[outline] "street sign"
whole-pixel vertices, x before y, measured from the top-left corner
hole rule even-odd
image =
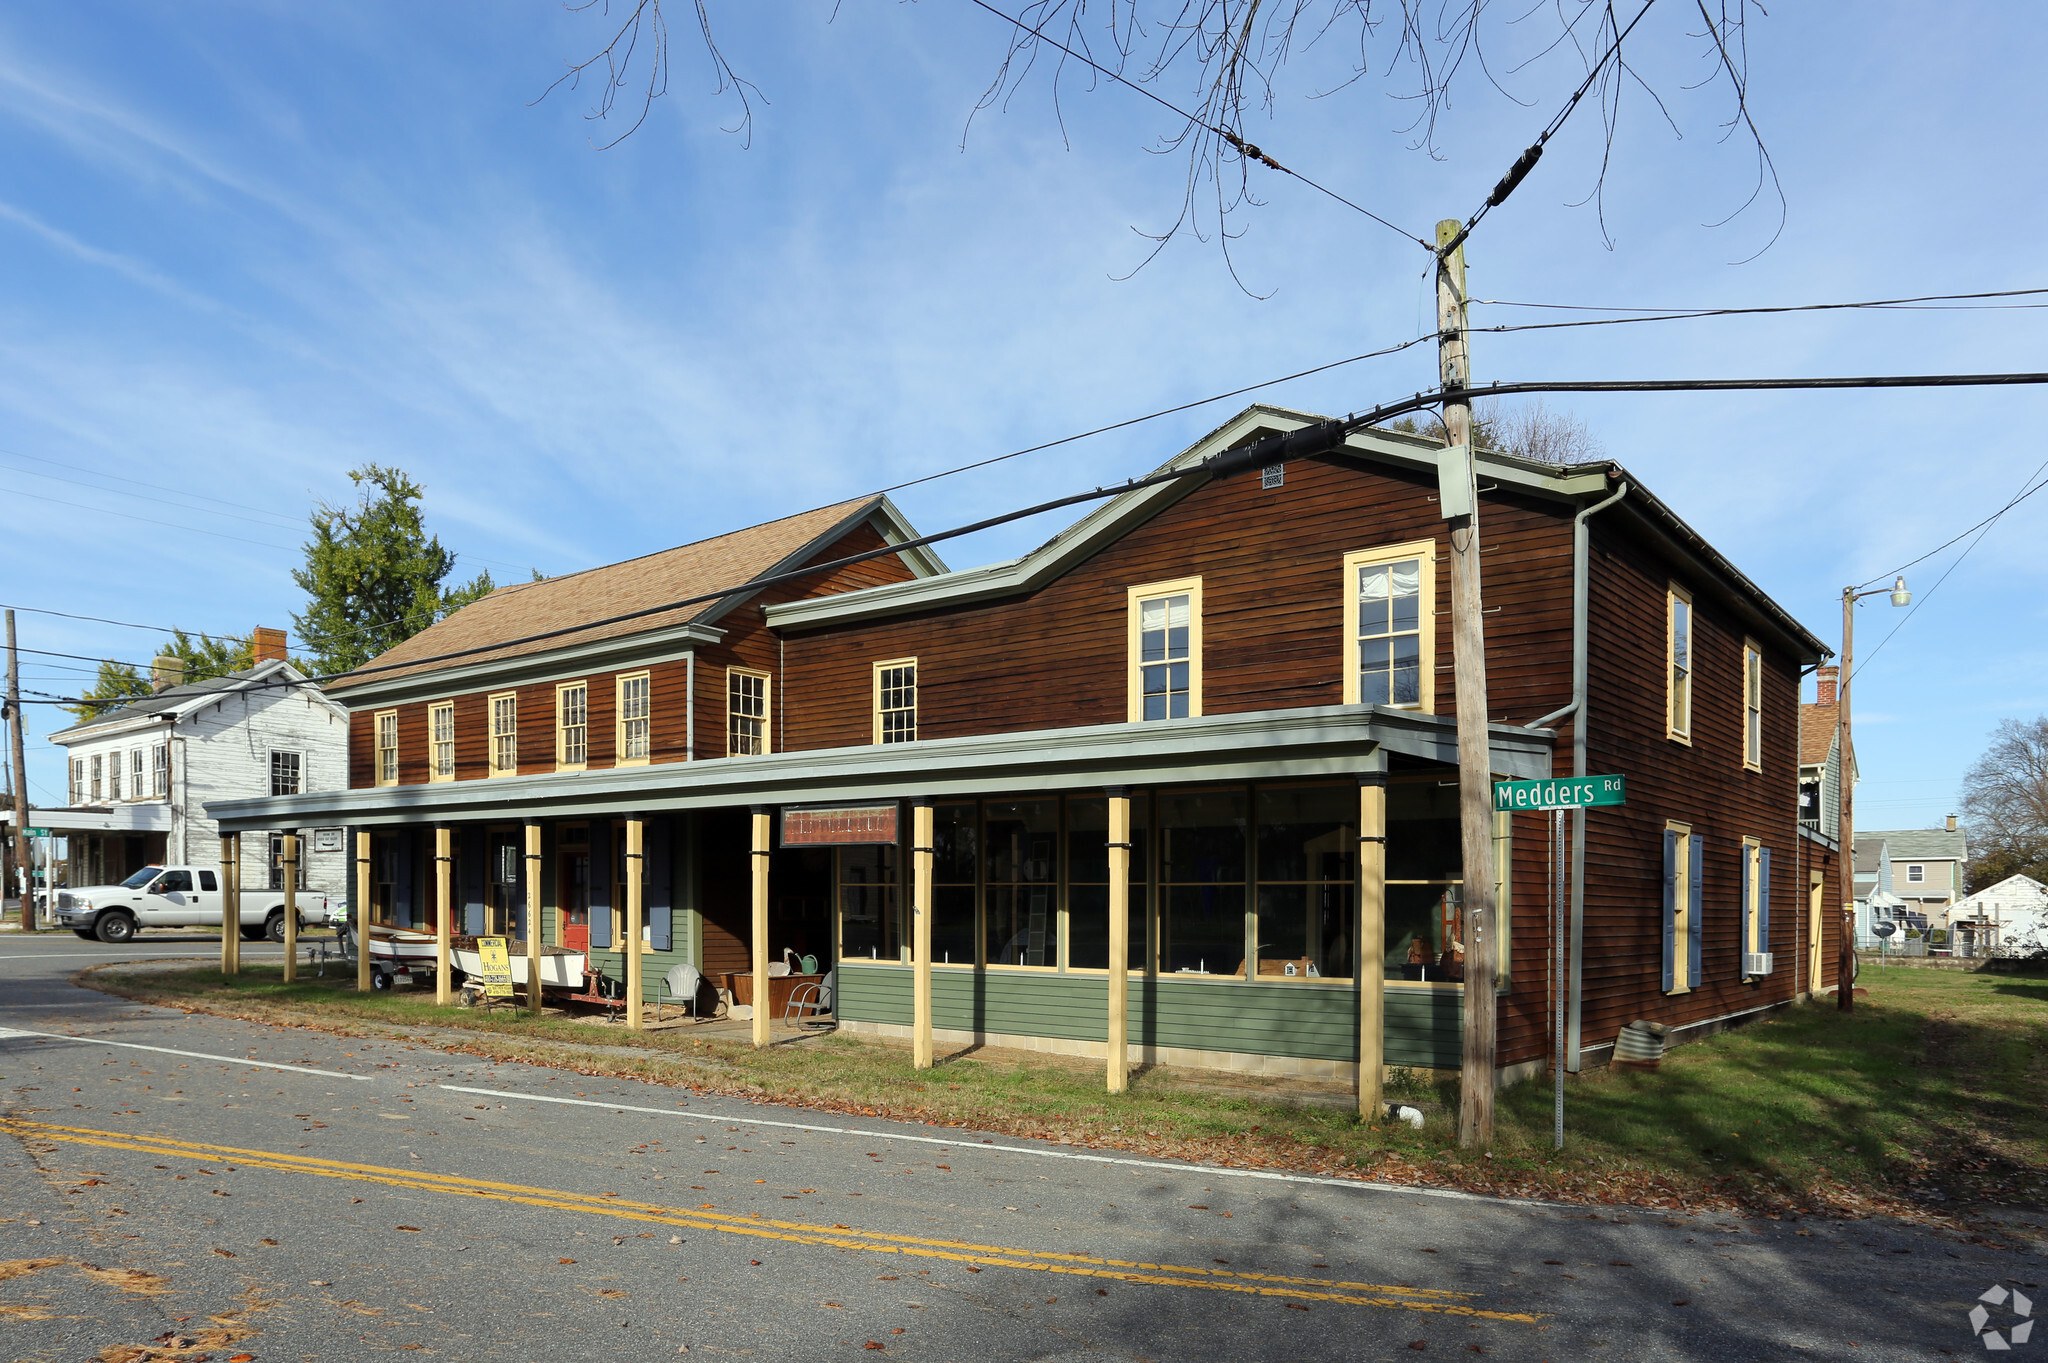
[[[1494,784],[1496,812],[1547,811],[1584,807],[1621,805],[1625,803],[1625,777],[1621,775],[1599,775],[1583,777],[1501,781]]]
[[[51,830],[47,828],[38,828],[32,827],[27,830],[27,836],[35,838],[43,838],[51,836]]]
[[[505,937],[479,937],[477,941],[481,977],[486,997],[511,997],[514,991],[512,974]]]

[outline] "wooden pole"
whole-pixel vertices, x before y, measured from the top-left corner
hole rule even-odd
[[[542,961],[541,880],[542,871],[541,826],[537,820],[528,820],[524,829],[524,851],[526,870],[526,908],[525,941],[529,970],[528,1005],[536,1017],[543,1013]]]
[[[453,1004],[452,927],[453,914],[452,895],[452,829],[446,825],[438,825],[435,829],[436,953],[436,1004],[445,1007]]]
[[[1129,1076],[1128,1030],[1129,882],[1131,851],[1131,800],[1127,789],[1113,788],[1108,793],[1107,845],[1109,881],[1107,1063],[1107,1091],[1115,1095],[1127,1091]]]
[[[9,608],[5,613],[7,656],[7,707],[13,794],[13,828],[18,888],[21,894],[21,929],[27,933],[39,930],[34,904],[34,882],[31,870],[29,828],[29,801],[25,771],[24,713],[20,698],[15,612]],[[45,890],[49,889],[49,875],[45,872]],[[69,781],[69,759],[67,755],[67,785]]]
[[[1386,772],[1378,771],[1359,774],[1359,863],[1357,928],[1359,1007],[1358,1113],[1362,1121],[1378,1121],[1384,1114],[1384,1021]]]
[[[770,1044],[770,1006],[767,968],[769,959],[769,884],[772,814],[764,808],[756,807],[752,815],[752,951],[753,1005],[752,1038],[755,1047],[762,1048]]]
[[[296,880],[299,840],[295,831],[285,831],[281,837],[281,857],[285,896],[284,917],[284,955],[283,980],[289,984],[297,979],[298,913],[296,898]]]
[[[1473,475],[1471,408],[1462,394],[1471,386],[1466,335],[1465,263],[1462,246],[1439,257],[1437,274],[1441,380],[1446,394],[1442,410],[1449,444],[1462,463],[1464,513],[1451,519],[1452,620],[1459,776],[1465,952],[1464,1022],[1459,1137],[1461,1146],[1483,1149],[1491,1145],[1494,1107],[1496,1009],[1492,783],[1481,579],[1481,552],[1476,482]],[[1439,246],[1448,244],[1461,229],[1458,220],[1444,220],[1436,228]]]
[[[1853,795],[1854,790],[1851,694],[1855,592],[1853,586],[1843,590],[1842,648],[1837,713],[1839,778],[1839,858],[1842,890],[1836,973],[1838,1011],[1852,1013],[1855,969]]]
[[[645,877],[644,870],[644,818],[634,817],[626,820],[627,862],[627,908],[625,930],[626,1022],[630,1030],[644,1030],[643,1003],[644,944],[643,937]],[[756,919],[765,927],[765,890],[757,895]],[[757,879],[765,885],[766,858],[755,858]],[[756,961],[765,970],[765,932],[761,947],[757,948]],[[760,1045],[764,1040],[762,1022],[756,1021],[755,1042]],[[757,995],[762,992],[757,980]],[[757,1018],[765,1010],[757,1009]]]
[[[238,975],[240,926],[238,872],[238,835],[224,832],[221,836],[221,873],[222,933],[220,953],[220,968],[223,975]]]
[[[370,934],[373,912],[371,901],[372,842],[370,831],[358,830],[356,834],[356,905],[355,922],[357,965],[357,987],[360,992],[371,993],[371,969]]]
[[[927,800],[919,800],[913,808],[913,1065],[918,1070],[931,1069],[934,1064],[932,1001],[932,936],[935,826],[933,805]]]

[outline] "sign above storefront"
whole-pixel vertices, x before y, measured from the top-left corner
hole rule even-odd
[[[781,845],[787,847],[895,844],[898,840],[899,809],[895,802],[821,807],[792,807],[781,810]]]
[[[1496,812],[1545,811],[1584,807],[1621,805],[1625,803],[1625,777],[1621,775],[1600,775],[1583,777],[1503,781],[1494,783]]]

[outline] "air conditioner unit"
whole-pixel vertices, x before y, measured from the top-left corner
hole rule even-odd
[[[1766,952],[1762,953],[1745,953],[1743,957],[1743,971],[1746,976],[1755,977],[1766,976],[1772,973],[1774,961],[1773,953]]]

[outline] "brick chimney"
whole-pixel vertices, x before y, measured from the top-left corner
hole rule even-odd
[[[1839,665],[1826,665],[1818,668],[1816,672],[1817,688],[1816,704],[1823,706],[1833,706],[1837,704]]]
[[[251,635],[252,662],[286,661],[286,632],[280,629],[256,626]]]
[[[173,655],[161,654],[153,659],[151,667],[151,679],[152,693],[158,693],[182,683],[185,666],[183,660]]]
[[[1951,812],[1946,819],[1946,831],[1951,832],[1957,831],[1957,816]]]

